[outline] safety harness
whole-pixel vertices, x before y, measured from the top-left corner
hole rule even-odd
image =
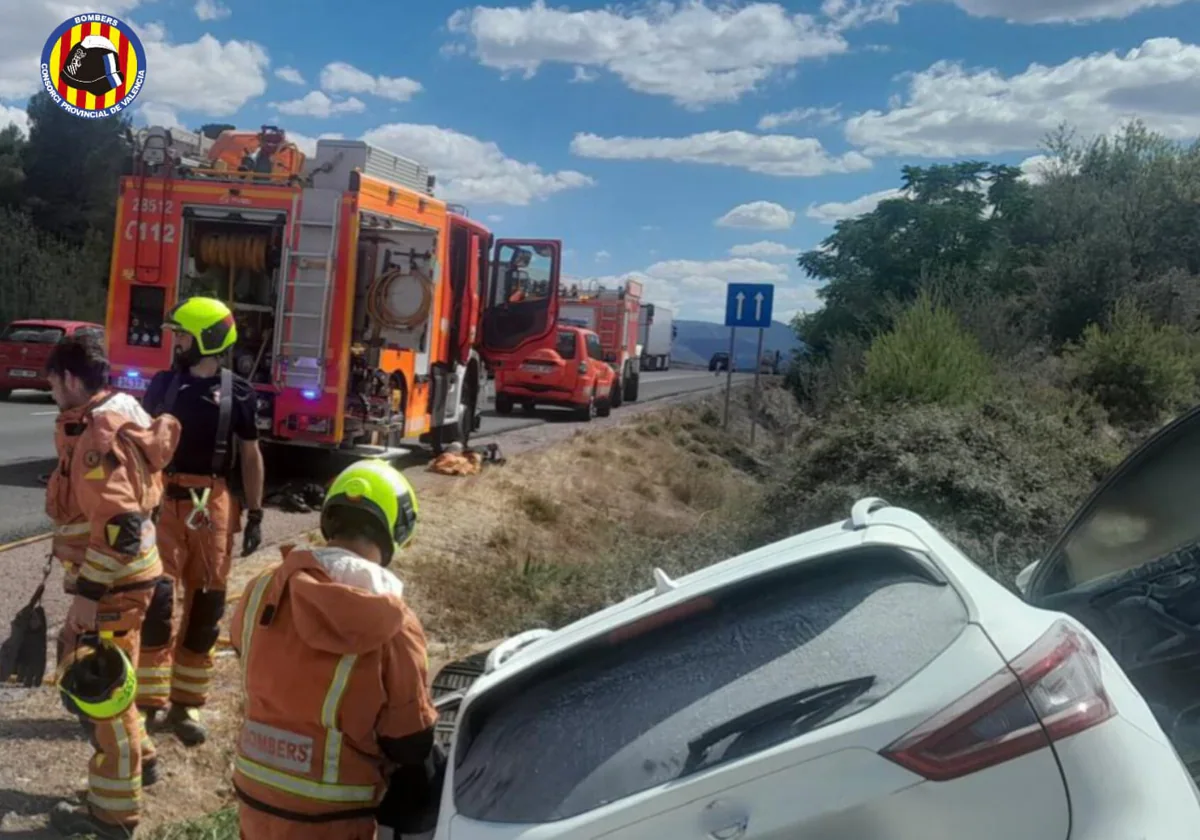
[[[233,375],[230,369],[222,367],[220,373],[217,429],[211,464],[211,473],[214,477],[223,476],[227,469],[226,459],[230,449],[230,431],[232,420],[233,398]],[[187,488],[193,506],[185,522],[189,530],[195,530],[208,521],[208,505],[211,493],[211,487],[205,487],[199,492],[194,488]],[[183,381],[183,373],[177,370],[173,375],[158,413],[172,413]],[[166,468],[169,475],[175,472],[173,463]]]

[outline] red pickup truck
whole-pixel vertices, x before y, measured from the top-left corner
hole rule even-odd
[[[8,399],[12,391],[21,389],[49,391],[49,383],[44,374],[44,367],[51,348],[66,336],[90,332],[103,339],[104,329],[102,325],[88,322],[61,320],[26,319],[11,322],[0,334],[0,399]]]

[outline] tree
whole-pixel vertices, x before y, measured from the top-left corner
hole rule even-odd
[[[16,208],[21,204],[23,183],[25,179],[22,161],[23,152],[26,142],[24,137],[16,125],[11,124],[0,131],[0,208]]]
[[[30,98],[27,108],[30,121],[29,138],[22,152],[25,203],[39,229],[80,245],[90,229],[110,236],[114,219],[118,180],[130,160],[132,145],[129,117],[117,116],[100,119],[86,119],[69,114],[56,105],[44,91]]]

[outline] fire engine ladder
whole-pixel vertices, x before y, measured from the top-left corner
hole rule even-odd
[[[277,383],[286,388],[297,388],[319,395],[324,387],[326,346],[330,294],[335,276],[337,256],[337,231],[343,193],[336,190],[307,188],[300,196],[293,246],[285,253],[274,351]]]
[[[603,347],[610,348],[616,353],[619,361],[625,347],[620,330],[620,317],[622,313],[622,303],[605,301],[598,305],[597,326],[597,333]]]

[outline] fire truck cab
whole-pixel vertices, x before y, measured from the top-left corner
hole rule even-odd
[[[553,327],[554,292],[506,306],[489,293],[489,275],[519,252],[533,255],[545,277],[558,279],[561,248],[558,242],[495,240],[489,230],[433,195],[434,179],[422,165],[358,141],[320,140],[310,161],[278,129],[267,125],[260,133],[226,132],[216,140],[176,129],[153,128],[140,132],[134,174],[121,179],[107,316],[107,337],[115,387],[140,397],[153,373],[171,366],[174,350],[163,319],[178,301],[200,294],[227,300],[237,319],[239,340],[232,352],[232,368],[257,388],[259,433],[268,442],[383,454],[414,438],[439,450],[454,439],[466,443],[480,422],[486,378],[484,360],[542,335],[546,321]],[[537,291],[530,272],[528,291]]]

